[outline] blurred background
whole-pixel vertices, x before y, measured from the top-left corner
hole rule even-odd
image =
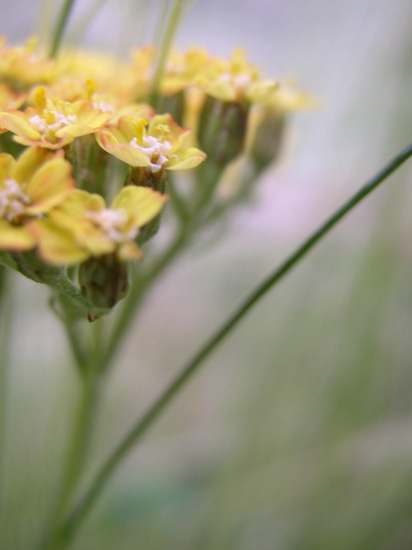
[[[74,550],[182,549],[221,550],[402,550],[412,548],[412,244],[411,237],[411,161],[343,221],[299,267],[258,305],[218,349],[113,478],[73,546]],[[289,125],[282,159],[257,182],[254,201],[236,211],[224,235],[208,246],[195,244],[161,279],[145,301],[106,387],[90,449],[87,477],[184,363],[236,307],[247,293],[325,218],[412,139],[412,53],[412,3],[407,0],[197,0],[188,13],[176,38],[179,46],[199,45],[216,55],[227,56],[234,47],[244,47],[250,60],[274,77],[296,76],[299,86],[321,99],[321,110],[295,115]],[[16,275],[11,282],[13,303],[8,320],[12,335],[6,398],[8,406],[5,473],[2,485],[0,548],[4,550],[30,549],[40,533],[52,501],[78,384],[61,326],[47,307],[49,291]],[[87,29],[82,25],[102,1],[84,0],[76,4],[67,37],[89,46],[125,56],[129,48],[151,43],[159,2],[107,0]],[[53,2],[2,1],[2,32],[16,42],[45,29]]]

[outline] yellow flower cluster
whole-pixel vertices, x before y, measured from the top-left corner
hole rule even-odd
[[[231,159],[241,151],[250,103],[269,101],[276,96],[276,81],[262,80],[258,70],[246,61],[241,51],[235,51],[228,61],[213,59],[203,50],[193,48],[184,53],[172,52],[157,91],[157,103],[167,114],[157,114],[152,107],[144,102],[152,94],[151,83],[155,53],[151,47],[133,51],[130,62],[123,62],[108,56],[87,52],[64,52],[54,61],[35,54],[36,41],[32,38],[23,46],[9,48],[2,38],[0,44],[0,239],[0,249],[18,253],[35,249],[42,261],[55,265],[71,265],[110,254],[120,262],[140,259],[142,255],[138,245],[139,230],[158,217],[167,197],[163,194],[166,171],[194,168],[206,159],[206,154],[194,145],[211,143],[219,146],[231,140],[231,128],[241,128],[233,138],[236,147],[224,158]],[[120,188],[115,181],[107,186],[108,170],[100,170],[116,159],[129,166],[130,175],[117,195],[112,190]],[[215,112],[215,118],[224,113],[223,137],[211,132],[207,124],[211,107],[208,100],[224,106]],[[200,134],[196,135],[178,125],[188,123]],[[244,118],[233,123],[233,114]],[[115,197],[107,207],[106,196]],[[199,124],[202,108],[204,121]]]

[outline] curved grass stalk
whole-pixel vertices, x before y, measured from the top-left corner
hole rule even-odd
[[[49,56],[52,58],[56,56],[58,52],[64,32],[68,22],[69,17],[71,13],[75,0],[65,0],[57,22],[53,38]]]
[[[83,497],[62,525],[59,534],[59,548],[64,548],[71,540],[116,469],[125,457],[140,440],[148,429],[199,368],[204,361],[218,345],[244,317],[248,311],[304,257],[338,222],[403,164],[412,154],[412,143],[390,161],[382,170],[369,181],[333,214],[311,235],[271,274],[248,296],[240,306],[183,368],[171,383],[120,443],[104,463],[100,469]]]
[[[163,75],[168,54],[181,17],[181,13],[183,5],[183,0],[173,0],[161,43],[159,52],[157,54],[157,59],[150,90],[150,104],[155,105],[158,92],[159,92],[160,83]]]

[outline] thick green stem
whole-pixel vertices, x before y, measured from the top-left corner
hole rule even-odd
[[[317,229],[309,238],[251,293],[235,312],[188,363],[149,409],[143,417],[137,421],[135,425],[103,465],[80,502],[68,518],[61,533],[61,539],[67,545],[92,507],[97,498],[118,466],[132,448],[136,445],[147,430],[196,371],[202,363],[225,337],[239,322],[253,306],[305,256],[342,218],[384,181],[401,165],[412,155],[412,143],[386,165],[378,174],[369,181]]]
[[[64,31],[68,21],[75,0],[65,0],[61,11],[58,19],[51,47],[49,56],[52,58],[56,56],[58,52],[60,46]]]
[[[98,363],[100,359],[100,339],[103,320],[99,320],[93,325],[94,341],[88,357],[83,357],[79,363],[81,371],[82,392],[73,425],[72,432],[67,449],[61,482],[57,498],[49,524],[45,539],[40,543],[39,550],[60,550],[61,546],[60,537],[60,530],[62,522],[67,513],[70,502],[80,477],[86,454],[95,411],[97,405],[100,382],[100,378],[97,372]],[[69,340],[71,335],[67,324]]]
[[[4,480],[5,471],[4,464],[6,448],[6,424],[8,396],[7,388],[8,384],[8,374],[11,328],[11,320],[13,311],[9,285],[7,280],[10,276],[5,267],[0,266],[0,360],[0,513],[2,510],[3,501],[2,496],[2,489],[5,485]]]

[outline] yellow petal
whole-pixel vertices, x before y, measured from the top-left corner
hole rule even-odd
[[[34,236],[28,231],[26,227],[15,227],[4,220],[0,220],[0,249],[23,251],[33,248],[36,242]]]
[[[121,261],[138,261],[142,259],[143,255],[141,250],[136,243],[132,242],[126,242],[120,244],[116,254],[118,259]]]
[[[77,235],[85,233],[91,225],[90,220],[87,220],[86,215],[87,211],[99,211],[105,208],[104,198],[97,194],[92,194],[82,190],[74,189],[62,203],[57,208],[52,210],[49,215],[54,221],[68,229]]]
[[[111,131],[103,130],[96,137],[99,144],[103,149],[117,158],[133,167],[144,167],[150,165],[150,161],[144,152],[128,143],[119,143],[117,139]]]
[[[42,165],[45,162],[52,156],[52,153],[40,147],[30,147],[32,148],[26,149],[15,164],[10,176],[19,183],[28,183],[34,174]]]
[[[170,158],[166,166],[167,170],[175,170],[188,169],[193,168],[197,166],[206,159],[206,154],[200,150],[195,148],[189,148],[181,152],[178,152],[175,156]]]
[[[150,188],[131,186],[126,186],[121,190],[112,203],[111,208],[116,209],[124,209],[128,215],[134,220],[135,224],[139,227],[143,226],[159,214],[167,198],[167,196],[155,191]]]
[[[31,199],[32,203],[26,211],[32,215],[46,212],[61,203],[74,187],[74,181],[71,177],[71,165],[64,159],[62,155],[56,155],[53,159],[47,162],[38,169],[26,187],[25,191]]]
[[[28,122],[25,117],[23,113],[19,111],[11,111],[7,112],[0,112],[0,127],[5,128],[13,133],[21,136],[25,136],[33,140],[39,140],[41,136]]]
[[[216,81],[209,84],[205,89],[205,93],[223,101],[232,101],[236,99],[236,94],[233,88],[229,83]]]
[[[0,156],[0,182],[5,181],[3,180],[12,177],[13,166],[14,166],[16,161],[15,160],[12,156],[6,153],[1,153]]]
[[[30,231],[36,238],[38,242],[38,254],[43,261],[55,265],[73,265],[85,261],[90,255],[82,248],[78,245],[72,234],[68,231],[49,220],[41,220],[30,223],[29,227]]]

